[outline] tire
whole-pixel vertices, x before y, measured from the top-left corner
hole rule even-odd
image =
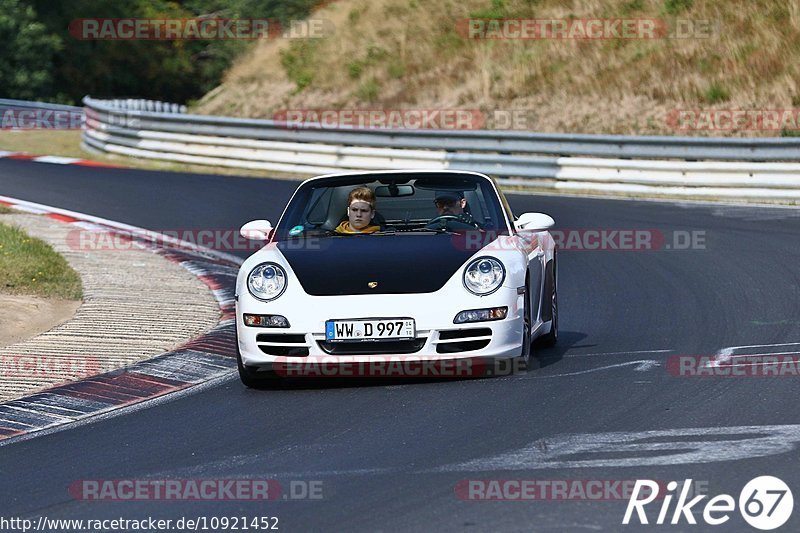
[[[553,269],[552,284],[553,282],[551,301],[550,300],[551,330],[547,334],[543,335],[537,339],[538,344],[545,347],[549,347],[555,345],[558,339],[558,305],[557,282],[557,256],[554,255],[553,264]]]
[[[258,371],[243,364],[238,344],[238,331],[237,329],[236,342],[236,354],[238,374],[242,383],[249,388],[263,388],[267,386],[279,382],[279,377],[272,371]]]
[[[523,328],[523,333],[521,347],[521,355],[516,359],[519,365],[520,369],[526,371],[532,367],[533,349],[532,345],[531,330],[530,297],[529,281],[526,277],[526,287],[524,295],[524,306],[523,311],[524,315]]]

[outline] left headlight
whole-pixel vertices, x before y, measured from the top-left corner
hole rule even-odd
[[[280,266],[274,263],[262,263],[253,268],[248,276],[247,283],[250,293],[256,298],[260,300],[267,301],[278,298],[286,289],[287,281],[286,271]]]
[[[481,257],[470,262],[465,269],[463,277],[465,287],[474,294],[482,296],[490,294],[497,290],[503,283],[505,276],[505,269],[502,263],[497,259],[490,257]]]

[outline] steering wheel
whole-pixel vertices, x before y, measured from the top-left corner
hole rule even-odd
[[[458,216],[454,215],[440,215],[430,220],[426,226],[431,226],[436,224],[440,224],[442,228],[445,228],[447,224],[447,221],[460,221]]]
[[[439,228],[445,230],[471,230],[480,229],[477,225],[466,222],[459,216],[455,215],[440,215],[430,220],[426,226],[426,228]]]

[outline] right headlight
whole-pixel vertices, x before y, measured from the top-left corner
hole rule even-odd
[[[505,276],[505,268],[499,260],[491,257],[482,257],[474,260],[467,265],[464,271],[463,278],[465,288],[474,294],[482,296],[490,294],[497,290],[503,283]]]
[[[253,268],[248,276],[247,281],[248,288],[251,294],[256,298],[260,300],[267,301],[275,299],[283,293],[287,284],[287,278],[285,270],[280,266],[274,263],[262,263]]]

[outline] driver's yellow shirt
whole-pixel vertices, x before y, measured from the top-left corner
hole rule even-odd
[[[344,221],[339,224],[335,230],[337,233],[348,234],[371,233],[379,231],[380,227],[376,225],[367,226],[360,230],[357,230],[351,227],[349,221]]]

